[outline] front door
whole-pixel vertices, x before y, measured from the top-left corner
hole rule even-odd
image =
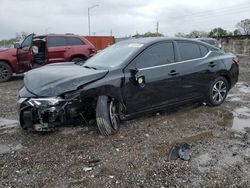
[[[34,34],[30,34],[25,38],[21,44],[20,48],[17,49],[17,55],[18,65],[20,72],[24,72],[30,69],[31,69],[32,65],[32,56],[31,47]]]
[[[125,70],[125,79],[124,96],[128,114],[137,113],[135,112],[143,111],[160,107],[177,102],[180,95],[180,76],[179,71],[175,66],[175,59],[173,43],[171,42],[161,42],[149,47],[142,52]],[[139,75],[143,76],[145,80],[145,84],[141,85],[135,82],[135,75]]]

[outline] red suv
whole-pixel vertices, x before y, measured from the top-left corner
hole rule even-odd
[[[21,45],[15,43],[15,48],[4,49],[0,50],[0,82],[8,81],[12,76],[13,73],[19,74],[40,66],[51,63],[72,61],[77,62],[83,62],[92,56],[96,53],[94,46],[86,39],[82,36],[70,34],[59,34],[37,35],[31,34],[24,39]]]

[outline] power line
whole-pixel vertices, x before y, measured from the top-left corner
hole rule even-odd
[[[236,13],[241,14],[245,13],[244,14],[249,12],[249,10],[244,10],[246,11],[240,10],[239,10],[235,12],[222,13],[213,15],[208,15],[205,17],[195,17],[195,15],[192,19],[192,21],[190,21],[190,24],[197,23],[197,24],[200,23],[204,23],[206,21],[217,21],[216,18],[221,18],[223,16],[230,15],[234,15]],[[183,22],[183,20],[184,20],[188,19],[184,17],[183,18],[179,20],[175,20],[174,23]],[[168,21],[163,21],[166,22],[170,22]]]
[[[236,6],[230,6],[222,8],[215,9],[204,11],[193,13],[181,15],[182,16],[188,17],[193,16],[191,17],[196,16],[201,16],[205,15],[205,16],[209,13],[214,14],[219,11],[219,13],[222,12],[234,11],[238,9],[241,9],[239,10],[243,9],[250,8],[250,3],[246,3],[248,4],[244,4]],[[179,17],[181,16],[176,16],[172,17],[168,17],[171,19],[181,18]]]

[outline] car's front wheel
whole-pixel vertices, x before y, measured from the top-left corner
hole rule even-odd
[[[222,104],[226,98],[227,94],[229,90],[229,84],[227,80],[223,77],[219,77],[214,80],[214,81],[210,83],[208,93],[207,101],[210,106],[217,106]]]
[[[0,82],[5,82],[11,79],[12,75],[12,73],[13,73],[11,68],[7,63],[0,61]]]
[[[97,103],[96,112],[96,119],[97,125],[99,130],[102,135],[107,136],[114,134],[118,132],[120,127],[119,108],[119,103],[117,100],[110,98],[106,96],[99,96]]]

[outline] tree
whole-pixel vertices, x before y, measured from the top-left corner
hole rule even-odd
[[[227,36],[228,34],[227,30],[225,30],[220,27],[216,28],[215,28],[211,30],[208,34],[209,37],[218,37]]]
[[[28,33],[26,32],[22,32],[20,33],[16,33],[16,36],[17,37],[8,39],[0,40],[0,48],[1,46],[4,47],[9,47],[13,45],[15,43],[17,43],[23,41],[24,37],[25,39],[27,35],[28,37]]]
[[[132,37],[138,38],[143,37],[160,37],[164,36],[164,35],[158,32],[153,33],[149,32],[147,32],[143,34],[138,34],[138,33]]]
[[[193,31],[188,34],[182,33],[180,32],[175,35],[177,37],[193,38],[206,37],[208,36],[208,33],[204,31],[201,31],[195,30]]]
[[[236,29],[233,31],[233,34],[234,36],[241,35],[241,34],[240,30]]]
[[[204,31],[199,31],[195,30],[186,35],[186,37],[190,38],[194,38],[207,37],[208,33]]]
[[[237,29],[239,30],[242,35],[250,35],[250,19],[244,19],[246,20],[242,20],[236,24]]]

